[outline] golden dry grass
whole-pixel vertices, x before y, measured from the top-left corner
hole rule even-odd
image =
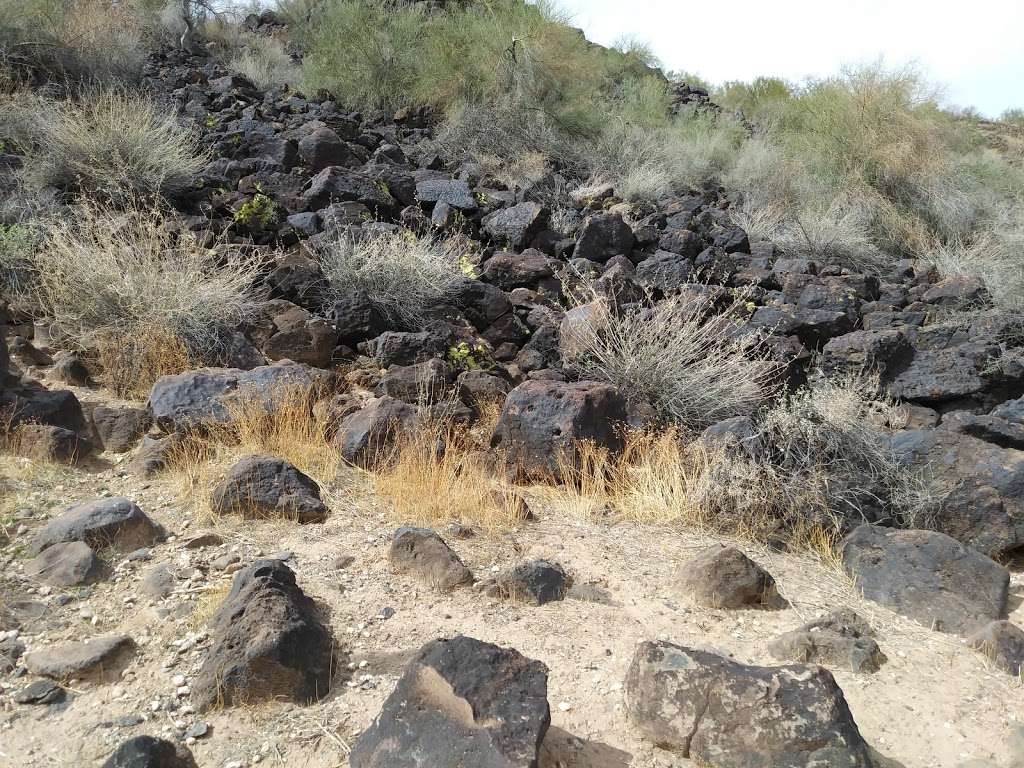
[[[439,525],[455,522],[493,532],[506,530],[524,519],[525,511],[524,501],[516,489],[496,477],[493,471],[493,456],[483,451],[478,442],[479,434],[454,425],[434,422],[401,437],[388,457],[380,463],[372,476],[373,487],[378,497],[387,503],[392,516],[399,522],[426,525]]]
[[[577,447],[577,460],[559,462],[564,484],[533,489],[554,509],[590,520],[623,521],[639,525],[678,526],[706,535],[727,536],[760,543],[771,541],[785,544],[788,548],[816,553],[826,563],[835,564],[839,531],[833,526],[786,514],[794,500],[782,486],[782,479],[750,463],[710,449],[701,441],[688,441],[675,429],[660,431],[633,431],[626,435],[624,451],[618,456],[587,442]],[[824,501],[819,499],[807,508],[817,508]]]
[[[315,414],[313,406],[325,394],[321,387],[287,386],[270,396],[271,408],[261,398],[251,395],[235,397],[228,405],[230,422],[188,437],[173,451],[169,463],[172,481],[183,504],[208,519],[214,519],[209,507],[210,492],[229,468],[243,456],[255,454],[271,455],[289,462],[316,481],[323,488],[329,487],[341,471],[341,461],[337,450],[327,439],[328,425]]]
[[[176,374],[196,368],[199,364],[181,338],[164,328],[150,326],[142,328],[128,336],[108,334],[101,337],[97,346],[97,362],[102,378],[115,394],[121,397],[147,397],[154,383],[162,376]]]

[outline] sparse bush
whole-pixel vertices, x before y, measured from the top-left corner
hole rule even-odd
[[[244,41],[244,47],[233,55],[226,66],[246,77],[262,90],[289,84],[298,84],[301,80],[301,69],[293,62],[280,40],[270,37],[254,35]]]
[[[762,336],[742,331],[739,321],[748,311],[742,296],[720,313],[716,313],[712,299],[688,295],[669,297],[652,305],[635,305],[620,309],[601,302],[594,322],[581,324],[574,333],[573,343],[580,351],[577,366],[581,377],[610,383],[630,398],[652,405],[665,420],[679,425],[684,431],[694,434],[713,423],[729,417],[752,412],[769,396],[775,367],[761,355]]]
[[[363,290],[380,310],[394,321],[409,327],[419,327],[423,322],[426,311],[444,297],[453,284],[464,277],[463,266],[470,244],[458,236],[443,238],[424,236],[405,230],[400,232],[377,232],[355,238],[344,237],[328,245],[315,248],[314,253],[331,285],[342,292],[357,288]]]
[[[89,203],[76,209],[73,217],[49,222],[45,227],[46,247],[38,249],[33,259],[36,281],[36,294],[43,313],[52,322],[55,332],[70,343],[87,346],[109,336],[125,342],[158,329],[179,338],[193,355],[203,359],[217,351],[224,332],[244,321],[253,309],[260,264],[257,257],[235,250],[212,251],[202,247],[190,231],[172,231],[157,213],[133,207],[123,213]]]
[[[778,402],[761,417],[759,439],[763,452],[755,461],[755,471],[747,470],[748,475],[757,476],[774,488],[772,504],[775,516],[785,520],[812,517],[818,522],[827,522],[832,517],[837,527],[862,521],[889,522],[909,527],[928,527],[933,501],[923,478],[901,465],[889,445],[887,426],[898,427],[906,421],[900,409],[881,395],[876,376],[852,375],[836,379],[823,379]],[[734,481],[725,477],[724,488],[732,486]]]
[[[130,4],[112,4],[103,0],[0,0],[0,77],[15,82],[77,87],[83,85],[130,83],[139,79],[146,50],[142,30]]]
[[[185,190],[207,161],[199,150],[195,133],[179,124],[171,114],[147,96],[119,89],[89,93],[81,102],[57,102],[52,105],[52,113],[36,138],[34,150],[30,158],[29,175],[40,185],[49,184],[64,190],[83,192],[120,204],[137,197],[151,197],[158,194],[175,195]]]
[[[33,257],[39,245],[40,237],[35,227],[22,224],[0,225],[0,302],[6,299],[14,309],[25,311],[32,307]]]
[[[979,277],[985,284],[997,307],[1017,311],[1024,309],[1024,225],[1017,229],[1012,229],[1002,237],[989,233],[983,233],[970,242],[958,240],[936,244],[928,256],[942,274]]]

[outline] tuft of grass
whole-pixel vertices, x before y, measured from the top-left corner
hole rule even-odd
[[[33,259],[34,291],[42,310],[60,337],[85,348],[106,338],[116,338],[142,349],[146,339],[158,335],[177,338],[196,357],[216,356],[224,332],[243,322],[254,309],[260,268],[259,258],[235,249],[209,250],[201,246],[192,231],[172,231],[159,213],[134,206],[123,212],[92,203],[75,208],[74,217],[52,220],[44,226],[47,246],[38,250]],[[153,350],[155,357],[164,357],[164,350]]]
[[[372,479],[377,496],[388,504],[395,519],[400,522],[436,526],[454,522],[492,532],[508,529],[525,518],[524,500],[515,489],[494,477],[487,455],[468,431],[447,423],[427,420],[421,427],[405,434],[396,443],[390,456],[379,464]]]
[[[136,199],[178,195],[187,190],[208,159],[199,148],[196,132],[181,125],[171,113],[148,96],[119,88],[89,91],[81,100],[43,103],[47,119],[39,122],[27,169],[28,177],[40,186],[51,185],[67,192],[80,193],[118,204],[127,204]]]
[[[332,287],[339,292],[347,292],[355,288],[363,290],[380,311],[393,321],[409,327],[418,327],[423,324],[426,311],[444,297],[453,285],[465,276],[463,268],[473,244],[460,236],[439,237],[418,235],[409,230],[397,232],[376,232],[356,237],[343,237],[334,242],[316,247],[313,251]]]
[[[669,297],[660,302],[618,308],[599,298],[595,321],[573,327],[573,346],[580,351],[576,366],[581,377],[609,383],[628,396],[654,407],[662,418],[694,434],[713,423],[732,416],[752,413],[769,396],[776,366],[765,359],[762,350],[763,338],[757,334],[741,333],[738,323],[748,310],[742,296],[723,311],[717,312],[712,298],[686,295]]]
[[[169,329],[157,326],[142,326],[127,334],[104,333],[99,335],[96,342],[97,362],[107,385],[120,397],[135,397],[141,399],[148,397],[154,383],[162,376],[177,374],[194,369],[202,364],[183,339]]]

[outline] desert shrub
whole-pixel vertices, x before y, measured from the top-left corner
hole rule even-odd
[[[140,75],[146,50],[141,28],[130,4],[116,4],[101,0],[0,0],[0,74],[15,82],[50,83],[75,87],[84,84],[109,84],[136,81]]]
[[[1020,108],[1012,108],[1006,110],[1000,115],[999,122],[1017,127],[1024,128],[1024,109]]]
[[[762,452],[745,473],[774,488],[772,496],[773,516],[786,520],[809,515],[821,522],[832,519],[837,527],[881,516],[881,520],[909,527],[928,527],[934,503],[925,478],[902,466],[890,447],[888,427],[899,427],[906,421],[901,409],[880,394],[877,377],[860,374],[831,379],[822,379],[777,402],[760,418],[758,438]],[[724,488],[733,484],[727,479]]]
[[[781,106],[793,97],[793,86],[779,78],[761,76],[748,83],[740,81],[727,81],[720,88],[713,90],[713,97],[724,109],[741,111],[745,118],[756,121],[760,124],[773,121]]]
[[[48,122],[40,127],[29,162],[28,175],[39,185],[52,185],[64,190],[84,192],[111,202],[124,203],[134,198],[177,194],[183,191],[205,164],[206,158],[198,147],[196,134],[183,126],[164,108],[144,94],[119,89],[108,89],[90,93],[81,101],[53,102]]]
[[[657,303],[618,308],[598,300],[595,320],[579,325],[573,333],[572,343],[579,351],[576,365],[581,377],[607,382],[638,402],[652,405],[664,419],[693,434],[711,424],[732,416],[753,412],[770,394],[775,366],[765,360],[761,352],[762,337],[755,333],[741,332],[740,321],[748,310],[742,296],[720,313],[715,310],[713,299],[687,295],[669,297]]]
[[[300,68],[292,60],[280,40],[270,37],[253,35],[245,41],[244,47],[229,59],[227,66],[252,81],[258,88],[265,89],[299,83],[301,78]]]
[[[1021,256],[1024,251],[1024,223],[1001,236],[991,233],[984,233],[968,242],[961,240],[936,243],[929,253],[929,258],[942,274],[979,277],[985,284],[997,307],[1017,311],[1024,310],[1024,260]]]
[[[428,309],[444,297],[453,284],[465,277],[464,267],[472,245],[459,236],[446,237],[419,236],[408,230],[398,232],[376,232],[356,237],[343,237],[329,244],[317,247],[313,251],[331,285],[341,292],[347,292],[354,288],[363,289],[379,310],[394,321],[408,327],[420,327]]]
[[[28,311],[33,306],[32,289],[34,282],[33,258],[40,243],[40,234],[34,226],[18,223],[7,225],[0,224],[0,302],[8,301],[15,310]]]
[[[244,321],[253,310],[260,264],[257,258],[234,249],[209,250],[201,246],[192,231],[173,231],[157,212],[136,208],[118,212],[92,203],[75,208],[73,216],[48,222],[44,227],[45,247],[38,249],[33,259],[36,281],[35,293],[41,309],[60,337],[84,347],[111,336],[125,341],[160,329],[181,340],[193,356],[205,358],[217,351],[224,333]]]
[[[332,92],[345,104],[356,108],[369,109],[377,108],[392,109],[408,103],[414,88],[417,69],[422,57],[425,18],[422,9],[403,5],[390,7],[360,0],[340,0],[322,6],[304,16],[294,32],[306,49],[303,77],[310,89],[324,88]]]

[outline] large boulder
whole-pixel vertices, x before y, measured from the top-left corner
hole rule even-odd
[[[473,575],[458,556],[436,532],[422,528],[403,527],[398,529],[394,534],[388,555],[390,564],[396,572],[408,574],[443,591],[473,583]]]
[[[843,567],[865,597],[881,604],[900,614],[943,632],[969,634],[988,622],[1005,616],[1010,574],[1006,569],[989,558],[942,533],[920,530],[898,530],[862,525],[850,533],[840,545]]]
[[[156,424],[165,432],[173,432],[206,425],[227,423],[231,418],[232,398],[251,398],[268,408],[296,389],[308,390],[322,380],[325,373],[291,361],[285,360],[273,365],[246,370],[225,368],[208,368],[162,377],[155,382],[149,398],[149,406]]]
[[[581,227],[573,256],[602,264],[617,255],[630,256],[635,242],[633,231],[619,214],[600,213],[588,216]]]
[[[12,429],[21,425],[47,425],[62,428],[79,434],[84,437],[88,437],[90,433],[89,426],[77,397],[68,390],[49,390],[38,387],[20,387],[16,389],[0,390],[0,410],[4,415],[5,426]]]
[[[321,499],[319,486],[316,482],[288,462],[272,456],[255,455],[244,457],[232,466],[225,477],[212,491],[211,508],[217,514],[238,514],[247,518],[283,518],[302,523],[321,522],[327,517],[328,509]]]
[[[638,648],[627,673],[625,688],[627,713],[647,738],[701,764],[718,768],[802,768],[832,766],[847,768],[872,768],[873,763],[842,692],[830,672],[821,667],[797,665],[774,667],[759,667],[738,663],[714,654],[662,642],[644,642]]]
[[[461,635],[450,640],[437,640],[425,645],[406,669],[375,721],[357,740],[348,759],[352,768],[537,768],[539,748],[551,721],[547,697],[547,669],[543,663],[529,659],[511,649],[505,649]]]
[[[680,570],[679,581],[682,591],[701,605],[716,608],[737,608],[755,606],[778,606],[780,601],[775,582],[772,576],[738,549],[719,545],[711,547],[686,563]]]
[[[364,468],[373,466],[398,438],[412,429],[419,417],[416,407],[386,396],[373,399],[364,407],[346,417],[339,426],[333,442],[339,448],[344,461]]]
[[[935,510],[935,528],[992,557],[1000,556],[1024,545],[1024,451],[1000,446],[989,441],[955,431],[956,420],[947,418],[940,429],[916,429],[897,432],[891,442],[893,453],[906,466],[927,473],[932,490],[940,501]]]
[[[581,441],[589,441],[613,452],[621,450],[623,438],[620,430],[627,417],[625,399],[610,385],[589,381],[570,383],[554,381],[532,380],[518,386],[508,394],[491,440],[491,446],[504,453],[510,474],[541,479],[559,477],[563,468],[577,464],[579,460],[578,446]]]
[[[144,735],[135,737],[121,744],[102,766],[102,768],[198,768],[190,752],[184,747],[165,740]]]
[[[549,215],[547,209],[535,202],[525,202],[496,211],[484,217],[481,223],[483,233],[499,246],[518,251],[528,246],[547,225]]]
[[[35,536],[30,546],[32,553],[37,554],[56,544],[66,542],[83,542],[94,550],[101,550],[111,546],[125,552],[148,546],[163,540],[166,536],[163,528],[152,520],[132,500],[122,497],[108,497],[73,505],[42,528]]]
[[[330,691],[333,639],[319,619],[314,602],[297,586],[294,573],[279,560],[259,560],[236,574],[231,590],[211,622],[212,643],[193,686],[193,700],[200,709],[279,699],[305,703],[323,698]]]

